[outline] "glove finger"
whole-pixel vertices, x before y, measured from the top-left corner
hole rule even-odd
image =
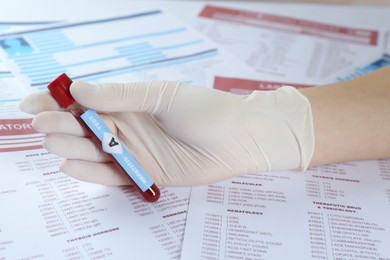
[[[20,110],[26,113],[33,114],[37,114],[44,111],[52,111],[61,110],[60,106],[58,104],[50,94],[48,91],[40,91],[27,96],[23,99],[19,105]]]
[[[130,181],[122,174],[118,171],[113,163],[100,163],[87,161],[66,159],[62,162],[60,166],[60,170],[72,177],[79,180],[94,183],[113,186],[131,185]]]
[[[95,162],[106,162],[110,161],[107,155],[98,148],[93,141],[89,138],[78,137],[70,135],[64,134],[50,134],[45,137],[43,141],[44,147],[51,152],[61,157]]]
[[[156,81],[144,83],[131,83],[123,84],[119,83],[101,84],[94,85],[79,81],[74,81],[71,86],[70,90],[74,98],[81,104],[85,106],[99,111],[112,112],[127,111],[157,113],[167,110],[173,101],[177,90],[180,85],[180,82],[161,81]]]
[[[35,116],[32,122],[32,125],[35,130],[42,133],[47,134],[59,133],[77,136],[86,136],[87,133],[73,115],[68,112],[56,111],[47,111],[39,113]]]

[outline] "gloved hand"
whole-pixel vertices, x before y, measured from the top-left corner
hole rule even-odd
[[[311,159],[314,148],[314,137],[311,111],[309,101],[296,90],[290,87],[284,87],[274,91],[256,91],[246,97],[211,89],[187,85],[179,82],[156,81],[147,83],[109,84],[92,85],[76,80],[71,86],[70,90],[74,98],[83,106],[94,109],[101,114],[104,120],[133,154],[136,159],[158,186],[185,186],[209,183],[244,174],[275,170],[305,170]],[[44,146],[53,153],[65,158],[60,167],[62,171],[75,178],[85,181],[110,185],[125,185],[130,183],[118,173],[106,155],[97,148],[77,121],[70,113],[61,110],[56,102],[48,92],[39,92],[25,98],[20,105],[21,110],[36,115],[32,124],[37,131],[45,133]]]

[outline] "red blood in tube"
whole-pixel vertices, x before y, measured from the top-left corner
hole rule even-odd
[[[88,110],[76,102],[69,91],[72,80],[64,73],[57,78],[48,85],[49,90],[54,99],[58,102],[60,106],[68,111],[73,114],[78,121],[92,138],[95,143],[102,149],[102,145],[99,139],[88,126],[83,120],[80,116]],[[143,191],[141,189],[128,174],[126,171],[119,163],[112,154],[106,153],[111,160],[117,168],[123,175],[127,177],[129,181],[133,184],[136,189],[146,201],[150,202],[154,202],[158,200],[160,196],[160,191],[158,187],[153,183],[149,188]]]

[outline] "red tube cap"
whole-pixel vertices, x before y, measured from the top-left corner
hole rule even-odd
[[[70,87],[72,83],[72,80],[64,73],[63,73],[48,85],[48,88],[51,94],[61,107],[65,109],[69,106],[73,104],[75,101],[70,92]]]

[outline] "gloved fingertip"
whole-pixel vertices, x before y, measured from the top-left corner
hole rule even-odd
[[[77,174],[74,173],[74,171],[72,171],[72,166],[71,162],[70,164],[68,159],[63,159],[65,160],[62,160],[59,166],[60,171],[61,171],[67,175],[73,178],[78,179],[80,178],[77,178]]]
[[[88,83],[83,81],[75,80],[71,85],[70,87],[70,91],[72,95],[75,99],[82,99],[89,96],[91,94],[92,94],[97,91],[97,86],[93,84]]]
[[[60,171],[61,171],[67,175],[78,180],[80,180],[84,181],[84,179],[79,176],[78,172],[77,163],[75,165],[75,161],[73,160],[66,159],[62,160],[59,166]]]
[[[19,105],[19,109],[23,112],[30,114],[34,114],[34,108],[33,103],[30,96],[28,96],[23,99],[22,100]]]
[[[40,128],[41,122],[42,121],[41,118],[40,114],[39,114],[33,118],[31,124],[31,125],[35,131],[36,130],[38,132],[42,132],[42,129]]]
[[[23,112],[34,115],[39,113],[43,111],[52,110],[59,110],[60,108],[57,102],[52,98],[48,92],[43,91],[41,92],[37,92],[27,96],[23,98],[21,102],[19,104],[19,109]]]

